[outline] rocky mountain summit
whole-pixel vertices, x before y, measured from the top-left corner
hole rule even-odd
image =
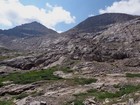
[[[139,16],[134,16],[126,14],[118,13],[107,13],[105,14],[99,15],[91,17],[88,18],[79,24],[75,27],[70,30],[70,31],[74,30],[73,31],[83,32],[87,33],[96,32],[104,30],[108,28],[107,26],[113,24],[119,23],[123,23],[129,21],[138,17]]]
[[[39,23],[35,22],[18,26],[12,29],[6,30],[0,30],[0,76],[0,93],[1,97],[0,99],[0,103],[7,103],[3,100],[7,100],[10,105],[80,105],[132,105],[140,105],[140,36],[140,16],[135,16],[126,14],[116,13],[108,13],[96,16],[90,17],[73,28],[63,33],[59,34],[56,32],[47,28]]]
[[[28,46],[32,46],[34,45],[32,44],[37,45],[38,42],[39,44],[38,40],[42,40],[45,36],[45,39],[51,39],[49,38],[54,37],[58,35],[59,34],[55,31],[46,27],[43,25],[37,22],[31,22],[33,23],[29,23],[14,27],[14,28],[6,30],[1,30],[0,33],[0,45],[10,49],[16,49],[23,50],[27,49]]]
[[[3,34],[9,36],[24,37],[38,36],[43,35],[52,34],[56,34],[57,32],[53,30],[47,28],[43,25],[35,21],[36,22],[29,23],[14,27],[14,28],[7,30],[2,30],[0,33],[1,34]]]

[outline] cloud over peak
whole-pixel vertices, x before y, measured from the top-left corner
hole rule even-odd
[[[18,0],[0,0],[0,25],[7,27],[11,27],[22,24],[34,21],[37,21],[49,28],[54,29],[55,29],[55,26],[60,23],[70,24],[75,22],[75,16],[72,16],[70,12],[64,9],[63,7],[59,6],[53,6],[48,3],[46,3],[46,9],[42,8],[39,8],[33,5],[24,5]],[[2,28],[1,26],[0,28]]]
[[[110,6],[106,7],[105,9],[101,9],[99,10],[100,14],[105,13],[112,13],[110,12],[115,13],[125,13],[135,15],[140,15],[140,0],[121,0],[117,2],[115,2]]]

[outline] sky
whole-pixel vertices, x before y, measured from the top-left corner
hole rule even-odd
[[[62,32],[66,31],[75,26],[81,22],[89,17],[99,15],[105,13],[125,13],[135,15],[140,15],[140,0],[0,0],[0,29],[7,29],[12,28],[19,25],[36,21],[42,24],[47,27],[57,31],[58,32]]]

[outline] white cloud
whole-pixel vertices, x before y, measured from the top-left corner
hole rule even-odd
[[[53,9],[52,8],[54,7],[48,3],[46,3],[46,7]]]
[[[113,6],[109,6],[104,9],[101,9],[99,10],[100,14],[105,13],[112,13],[110,12],[117,13],[125,13],[135,15],[140,15],[140,0],[120,0],[122,1],[115,2],[111,5]]]
[[[88,15],[88,17],[93,17],[94,15],[95,14],[92,14]]]
[[[61,33],[64,31],[59,30],[56,32]]]
[[[0,25],[7,27],[11,27],[22,24],[34,21],[37,21],[41,23],[47,27],[53,29],[55,29],[55,26],[60,23],[70,24],[75,22],[75,17],[71,15],[71,13],[70,12],[65,10],[63,7],[59,6],[53,6],[48,3],[46,3],[46,8],[39,8],[33,5],[24,5],[18,0],[0,0]],[[0,28],[2,28],[1,26]]]

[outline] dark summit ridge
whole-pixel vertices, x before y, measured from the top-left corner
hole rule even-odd
[[[113,24],[118,23],[122,23],[136,18],[139,16],[134,16],[126,14],[118,13],[106,13],[104,14],[103,14],[87,18],[86,20],[82,22],[72,29],[75,33],[75,31],[78,32],[76,31],[81,32],[86,32],[90,33],[92,32],[96,32],[106,29],[107,26]]]
[[[3,30],[1,33],[8,36],[24,37],[31,36],[40,36],[50,34],[54,34],[58,33],[53,30],[49,29],[43,25],[37,22],[31,22],[33,23],[29,23],[14,27],[14,28],[7,30]]]

